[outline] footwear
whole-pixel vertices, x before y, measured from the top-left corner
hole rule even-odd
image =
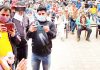
[[[90,41],[90,39],[85,39],[88,41]]]
[[[61,36],[61,41],[65,41],[66,40],[62,37]]]
[[[80,40],[80,38],[77,38],[78,43]]]
[[[74,32],[71,33],[74,34]]]
[[[100,36],[100,32],[99,30],[99,34]]]

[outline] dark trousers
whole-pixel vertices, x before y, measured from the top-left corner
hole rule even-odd
[[[27,42],[25,38],[21,36],[21,41],[20,41],[17,43],[14,42],[13,44],[12,42],[13,47],[13,51],[15,55],[15,60],[14,65],[16,69],[17,64],[24,58],[26,59],[27,58],[27,54],[28,48]],[[11,41],[13,42],[13,40]]]
[[[98,29],[100,29],[100,25],[98,25]],[[100,36],[100,32],[99,30],[99,34]]]
[[[78,38],[80,38],[81,32],[82,30],[86,30],[87,31],[87,35],[86,39],[89,39],[90,35],[92,31],[92,29],[89,29],[91,28],[80,26],[82,27],[78,28],[77,33]]]
[[[27,57],[27,53],[28,49],[27,51],[28,47],[26,43],[25,45],[19,44],[21,45],[17,46],[16,50],[17,54],[14,56],[16,56],[15,61],[15,68],[19,62],[24,58],[26,59]]]
[[[98,29],[100,29],[100,25],[98,25]]]
[[[19,48],[17,48],[17,60],[20,61],[24,58],[27,58],[27,45],[24,45],[23,47],[23,45]]]

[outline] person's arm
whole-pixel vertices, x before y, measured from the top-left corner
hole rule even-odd
[[[13,32],[12,32],[12,36],[10,33],[9,39],[10,37],[11,42],[17,45],[19,45],[21,41],[21,38],[17,30],[16,29],[12,31],[15,31]]]
[[[56,37],[56,33],[57,33],[56,29],[55,24],[51,22],[50,25],[50,29],[47,33],[49,39],[52,39]]]
[[[27,39],[35,37],[34,36],[35,32],[32,32],[28,30],[27,33]]]
[[[34,24],[33,22],[29,27],[28,31],[27,32],[27,39],[32,38],[34,38],[34,35],[37,29]]]
[[[0,64],[3,69],[4,70],[11,70],[10,66],[7,64],[7,61],[1,58],[0,59]]]
[[[78,26],[82,24],[80,24],[80,19],[79,16],[76,20],[76,23]]]
[[[88,17],[87,19],[87,20],[86,24],[88,28],[89,27],[91,26],[91,21]]]
[[[18,64],[16,68],[16,70],[27,70],[27,60],[26,59],[22,59]]]
[[[26,29],[26,33],[28,31],[30,24],[29,18],[26,17],[26,21],[27,20],[25,25]]]

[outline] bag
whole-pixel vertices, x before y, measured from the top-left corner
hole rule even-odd
[[[49,43],[48,37],[46,32],[44,31],[43,26],[44,25],[39,25],[41,24],[37,21],[36,20],[35,24],[37,27],[37,29],[34,41],[37,41],[33,44],[40,46],[47,46]]]

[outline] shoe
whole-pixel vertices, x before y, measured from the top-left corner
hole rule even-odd
[[[74,34],[74,32],[71,33]]]
[[[86,41],[90,41],[90,39],[86,39]]]
[[[78,43],[80,40],[80,38],[77,38]]]
[[[65,38],[61,37],[61,41],[64,41],[64,39]]]
[[[100,32],[99,30],[99,34],[100,36]]]

